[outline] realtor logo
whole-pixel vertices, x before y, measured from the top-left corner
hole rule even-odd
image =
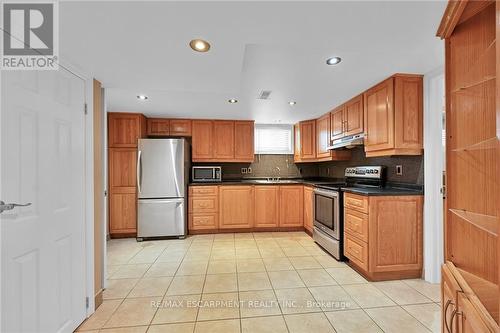
[[[44,1],[31,3],[17,2],[2,2],[2,49],[0,69],[7,70],[53,70],[58,69],[58,11],[57,2]]]

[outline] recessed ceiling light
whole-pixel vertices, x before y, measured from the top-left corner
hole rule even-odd
[[[294,106],[292,105],[296,105],[297,102],[295,101],[291,101],[290,100],[289,105]]]
[[[327,65],[335,65],[341,62],[341,58],[339,57],[331,57],[326,60]]]
[[[142,100],[143,100],[143,101],[148,99],[148,96],[144,95],[139,95],[138,94],[137,99]]]
[[[210,45],[207,41],[200,39],[192,39],[189,44],[191,48],[195,51],[200,52],[206,52],[210,49]]]
[[[239,101],[235,99],[229,99],[228,102],[232,104],[236,103]]]

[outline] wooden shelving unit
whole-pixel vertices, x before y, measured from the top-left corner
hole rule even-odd
[[[446,56],[446,181],[447,187],[445,225],[445,255],[451,274],[446,274],[445,281],[452,275],[459,287],[449,303],[456,313],[452,317],[443,304],[443,327],[455,327],[458,332],[476,332],[470,327],[488,327],[487,332],[498,332],[500,319],[499,267],[500,185],[500,148],[499,143],[500,129],[500,93],[497,81],[500,64],[499,48],[496,41],[500,32],[500,3],[496,1],[450,1],[438,31],[438,36],[445,38]],[[450,294],[443,284],[443,298],[449,299]],[[471,325],[471,318],[477,318],[481,325]],[[464,295],[470,303],[472,307],[464,306]]]

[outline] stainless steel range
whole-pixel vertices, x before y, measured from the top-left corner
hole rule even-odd
[[[381,166],[361,166],[355,167],[345,168],[345,182],[317,186],[314,191],[314,220],[313,239],[338,260],[343,260],[343,195],[342,188],[349,187],[383,187],[385,178],[385,167]]]

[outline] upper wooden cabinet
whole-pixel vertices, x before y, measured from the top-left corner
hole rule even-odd
[[[294,162],[301,162],[301,152],[300,133],[300,126],[299,124],[295,124],[294,127]]]
[[[276,228],[279,224],[279,186],[255,186],[255,222],[254,226],[257,228],[267,228],[271,227]]]
[[[303,198],[304,194],[302,185],[288,185],[284,186],[280,186],[279,213],[279,227],[299,227],[304,225],[303,214],[304,199]]]
[[[255,149],[254,148],[254,121],[234,121],[234,160],[238,162],[253,162],[254,158]]]
[[[211,161],[214,155],[213,152],[213,146],[214,130],[213,121],[209,120],[192,120],[192,161]]]
[[[362,94],[355,97],[344,104],[344,131],[345,136],[349,136],[361,133],[364,131],[364,113],[363,96]]]
[[[124,148],[137,147],[137,139],[146,136],[146,119],[142,114],[130,113],[108,113],[108,146],[114,148]]]
[[[192,121],[189,119],[170,119],[170,136],[184,136],[188,137],[192,135]]]
[[[147,121],[147,135],[150,136],[168,136],[170,133],[170,120],[168,119],[156,118],[148,118]]]
[[[254,158],[254,121],[196,120],[192,120],[192,162],[253,162]]]
[[[220,161],[230,160],[234,159],[234,121],[214,121],[214,137],[213,141],[214,147],[213,146],[214,151],[213,158]]]
[[[422,94],[423,84],[422,75],[397,74],[368,90],[364,94],[365,153],[367,157],[394,155],[421,155],[423,150],[423,125],[422,110],[423,99]]]
[[[219,228],[221,229],[252,228],[254,219],[254,187],[249,185],[247,186],[231,185],[233,186],[219,186],[219,206],[220,204],[219,213]]]
[[[187,119],[175,119],[153,118],[147,118],[147,136],[191,136],[191,120]]]
[[[299,123],[300,131],[300,152],[301,160],[314,160],[316,157],[316,120],[309,120],[307,121],[303,121]]]
[[[330,150],[328,150],[328,146],[330,146],[330,114],[326,114],[316,120],[316,144],[317,142],[316,149],[316,158],[329,157],[330,155]]]
[[[345,110],[344,105],[342,105],[333,110],[330,114],[331,122],[331,140],[336,140],[341,138],[344,137],[344,122]]]

